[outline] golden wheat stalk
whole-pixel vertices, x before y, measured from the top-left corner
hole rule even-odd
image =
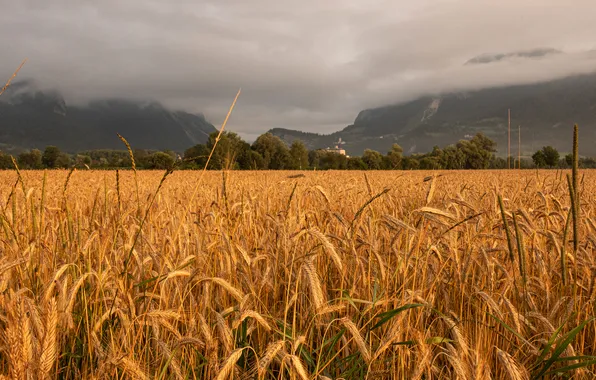
[[[308,281],[309,286],[311,293],[311,300],[316,310],[322,309],[326,303],[326,299],[323,293],[320,280],[316,271],[312,258],[305,261],[302,267]]]
[[[0,96],[7,90],[11,83],[16,77],[19,72],[27,61],[29,59],[25,58],[18,67],[13,74],[8,80],[4,86],[0,90]]]
[[[430,182],[427,193],[426,198],[426,205],[430,204],[433,198],[435,191],[435,187],[436,177],[437,176],[433,175]]]
[[[215,380],[222,380],[229,379],[233,373],[236,366],[237,361],[239,360],[242,355],[243,351],[248,348],[238,348],[231,353],[225,361],[222,368],[218,374]]]
[[[58,316],[57,303],[55,298],[51,298],[49,302],[45,325],[45,334],[43,340],[41,354],[39,361],[39,378],[51,378],[50,372],[56,361],[58,348],[57,343],[57,332]]]
[[[267,370],[270,364],[280,351],[281,351],[285,344],[285,340],[279,340],[269,344],[266,349],[265,352],[258,362],[258,375],[260,379],[264,378]]]
[[[371,358],[371,354],[369,349],[365,342],[365,341],[357,327],[349,318],[345,317],[341,319],[341,323],[345,326],[352,336],[352,337],[356,343],[361,354],[366,363],[370,364]]]
[[[239,89],[233,101],[223,122],[215,141],[210,153],[208,157],[205,165],[190,197],[185,208],[185,214],[188,214],[202,184],[202,180],[206,172],[211,159],[217,145],[225,128],[234,108],[239,97],[241,93],[241,89]],[[179,234],[182,223],[178,223],[175,233],[175,236]]]
[[[504,351],[496,347],[497,357],[499,361],[504,369],[510,380],[529,380],[530,378],[528,371],[524,367],[517,363],[511,355]]]

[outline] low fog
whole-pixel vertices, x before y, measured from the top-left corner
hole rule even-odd
[[[541,81],[596,71],[596,22],[596,3],[592,0],[525,0],[521,1],[449,0],[388,1],[378,0],[307,0],[296,2],[266,0],[172,1],[142,0],[53,0],[2,1],[3,21],[0,25],[0,75],[7,80],[24,57],[30,58],[18,79],[34,79],[39,87],[60,90],[70,104],[108,97],[159,101],[171,108],[203,113],[216,126],[220,125],[238,88],[243,92],[228,128],[250,139],[275,126],[324,133],[336,131],[351,123],[359,112],[365,108],[406,101],[421,95]],[[487,53],[506,53],[546,47],[565,52],[538,59],[513,58],[490,64],[464,65],[470,58]]]

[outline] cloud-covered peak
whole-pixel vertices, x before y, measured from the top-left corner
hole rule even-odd
[[[548,79],[596,69],[594,59],[573,54],[595,48],[596,25],[593,21],[596,5],[593,0],[562,1],[558,0],[499,1],[477,0],[339,0],[294,2],[267,0],[185,1],[132,0],[122,1],[54,0],[23,0],[3,3],[2,10],[5,17],[0,25],[0,46],[3,58],[0,63],[0,77],[8,78],[24,57],[30,58],[18,78],[35,78],[45,88],[57,88],[70,104],[101,98],[123,98],[159,101],[171,107],[204,113],[215,125],[220,124],[238,88],[242,86],[243,92],[229,127],[246,136],[255,136],[275,126],[327,132],[340,129],[351,122],[359,111],[368,107],[411,99],[426,93]],[[469,59],[488,52],[522,52],[549,45],[576,58],[563,59],[558,54],[549,54],[541,59],[504,60],[488,65],[461,65]]]
[[[537,48],[533,49],[508,53],[504,53],[492,54],[486,53],[475,57],[467,61],[466,64],[484,64],[496,62],[511,59],[538,59],[543,58],[550,55],[556,54],[560,54],[564,53],[560,50],[552,48]]]

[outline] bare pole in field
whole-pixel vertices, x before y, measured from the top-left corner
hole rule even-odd
[[[510,147],[511,141],[511,112],[509,108],[508,111],[508,142],[507,161],[507,165],[509,170],[511,167],[510,159],[511,157]]]
[[[518,168],[521,169],[521,126],[518,126]]]

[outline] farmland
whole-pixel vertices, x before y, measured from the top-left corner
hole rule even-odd
[[[579,212],[575,236],[566,171],[426,171],[316,172],[220,172],[176,171],[166,176],[160,171],[57,171],[0,171],[0,378],[143,378],[168,379],[198,378],[327,379],[343,378],[442,379],[527,379],[565,372],[580,380],[594,378],[596,353],[595,296],[596,285],[595,238],[596,173],[580,170],[578,192]]]

